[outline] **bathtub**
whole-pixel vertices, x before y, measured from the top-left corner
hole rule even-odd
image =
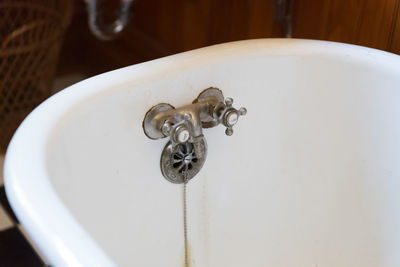
[[[208,156],[202,169],[187,185],[189,259],[192,267],[248,266],[345,267],[400,267],[400,57],[386,52],[357,46],[322,41],[277,39],[259,39],[216,45],[112,71],[80,82],[53,96],[33,111],[18,129],[9,146],[5,161],[5,186],[11,205],[22,224],[52,266],[161,266],[170,267],[183,266],[184,252],[182,209],[182,185],[170,183],[162,175],[160,169],[160,154],[167,140],[151,140],[143,133],[142,122],[147,110],[158,103],[170,103],[176,107],[188,104],[205,88],[216,87],[235,99],[235,104],[248,108],[248,114],[239,121],[232,136],[226,137],[221,126],[203,130],[208,143]]]

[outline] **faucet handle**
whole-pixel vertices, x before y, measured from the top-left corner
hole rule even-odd
[[[231,98],[226,98],[225,101],[225,106],[219,117],[219,121],[226,127],[226,132],[225,130],[226,135],[231,136],[233,133],[233,126],[238,122],[239,116],[243,116],[247,114],[247,109],[243,107],[242,107],[238,110],[233,107],[233,99]]]
[[[165,136],[170,136],[171,143],[172,143],[174,147],[176,144],[180,144],[185,143],[193,138],[193,131],[190,122],[192,118],[190,114],[186,112],[183,116],[183,120],[175,124],[174,124],[167,120],[162,126],[161,131]]]

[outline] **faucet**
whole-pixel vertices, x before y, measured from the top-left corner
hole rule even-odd
[[[169,148],[173,150],[176,145],[188,142],[193,143],[195,151],[198,157],[202,156],[201,150],[197,148],[198,141],[204,137],[202,132],[203,128],[208,128],[216,126],[220,124],[224,125],[226,128],[225,134],[229,136],[233,134],[233,126],[238,122],[239,116],[244,116],[248,111],[243,107],[238,110],[233,107],[233,98],[228,98],[224,99],[222,92],[216,88],[208,88],[201,93],[191,104],[176,108],[168,104],[163,103],[155,106],[148,111],[143,122],[143,126],[146,136],[152,139],[158,139],[170,136],[172,146]]]
[[[233,106],[233,98],[224,98],[222,91],[217,88],[212,87],[205,90],[190,104],[175,109],[171,104],[162,103],[153,107],[147,112],[143,121],[143,129],[146,136],[151,139],[159,139],[169,137],[170,140],[165,147],[161,156],[161,171],[165,178],[171,182],[176,183],[183,183],[191,179],[200,171],[206,158],[207,148],[203,132],[203,128],[210,128],[221,124],[226,127],[225,133],[229,136],[233,134],[233,126],[237,123],[240,116],[244,116],[247,112],[246,108],[235,109]]]

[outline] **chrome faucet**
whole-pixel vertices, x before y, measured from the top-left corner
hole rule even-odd
[[[143,123],[144,134],[151,139],[159,139],[169,137],[170,141],[163,152],[161,166],[164,176],[169,180],[176,183],[182,182],[182,177],[178,177],[180,172],[183,176],[185,172],[193,177],[200,169],[205,159],[206,151],[206,146],[202,128],[207,128],[214,127],[220,124],[226,127],[225,133],[229,136],[233,134],[233,126],[237,123],[240,116],[244,116],[247,112],[246,108],[235,109],[232,105],[234,100],[231,98],[224,99],[222,92],[216,88],[208,88],[201,93],[191,104],[176,108],[169,104],[163,103],[157,105],[151,108],[146,114]],[[174,173],[170,171],[176,164],[182,162]]]

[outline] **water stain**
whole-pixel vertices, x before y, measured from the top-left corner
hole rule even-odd
[[[185,254],[186,256],[185,252],[185,248],[183,248],[183,252],[182,261],[183,262],[182,266],[185,267],[192,267],[193,265],[192,253],[192,249],[190,244],[187,244],[187,262],[186,264]]]

